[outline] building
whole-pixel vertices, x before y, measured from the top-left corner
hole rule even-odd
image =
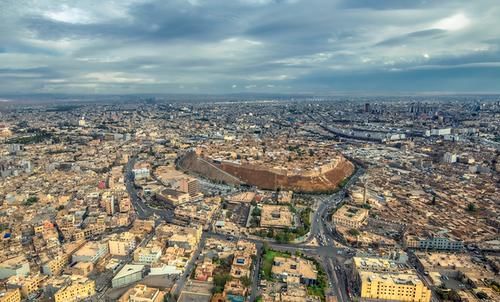
[[[86,125],[86,121],[84,116],[83,116],[79,119],[78,124],[80,127],[85,127]]]
[[[157,262],[160,258],[162,254],[162,250],[161,247],[157,246],[152,246],[154,247],[138,247],[134,252],[134,262],[142,264],[146,264],[150,265],[153,263]]]
[[[408,268],[407,266],[390,259],[374,257],[353,257],[353,280],[359,282],[360,294],[361,298],[365,299],[403,301],[426,302],[430,301],[431,295],[430,291],[417,276],[416,272]]]
[[[271,272],[274,277],[287,283],[296,284],[314,285],[317,281],[317,271],[314,263],[308,260],[298,257],[292,257],[288,258],[284,257],[275,257],[273,263]]]
[[[186,250],[194,250],[201,238],[202,232],[202,226],[192,227],[184,227],[176,225],[171,224],[167,224],[161,226],[156,229],[156,233],[158,238],[160,242],[166,242],[169,247],[177,247],[182,248]]]
[[[77,276],[70,276],[70,282],[65,282],[64,284],[54,295],[55,302],[73,302],[80,301],[86,298],[93,296],[95,293],[95,281],[89,279],[85,277]]]
[[[13,276],[27,276],[30,272],[30,268],[29,263],[24,256],[20,255],[21,256],[14,257],[6,260],[0,263],[0,279],[4,279]]]
[[[359,274],[361,285],[361,298],[368,299],[399,301],[424,302],[429,302],[431,299],[431,292],[423,283],[416,274],[392,274],[378,273],[366,271],[361,271]]]
[[[141,284],[137,284],[126,292],[119,298],[118,302],[163,302],[165,293],[156,288],[149,287],[145,285]]]
[[[136,242],[135,235],[129,232],[124,232],[122,233],[113,235],[108,242],[109,246],[109,251],[111,255],[116,256],[126,256],[130,254],[130,252],[134,250],[136,246]]]
[[[88,242],[74,253],[72,257],[72,262],[90,262],[95,264],[100,259],[106,256],[109,252],[109,247],[107,242]]]
[[[65,273],[71,275],[75,275],[87,277],[93,270],[94,266],[92,262],[79,262],[71,264],[69,268],[65,270]]]
[[[119,202],[119,211],[122,213],[126,213],[130,211],[131,207],[131,203],[130,198],[126,197],[122,197]]]
[[[115,213],[115,197],[113,196],[109,196],[111,197],[107,198],[104,200],[105,210],[108,215],[111,216]]]
[[[261,227],[278,228],[288,228],[293,227],[293,215],[288,206],[276,205],[270,205],[266,204],[262,206],[261,213],[261,218],[260,223]]]
[[[443,162],[448,163],[453,163],[457,162],[458,157],[456,156],[458,155],[448,152],[446,152],[443,156]]]
[[[170,202],[174,204],[187,203],[190,199],[190,195],[187,193],[167,188],[165,188],[159,193],[155,194],[155,198],[161,201],[166,202]]]
[[[187,193],[191,196],[194,196],[198,194],[199,190],[199,183],[197,179],[191,178],[184,178],[180,180],[179,185],[179,190],[182,192]]]
[[[22,299],[28,299],[33,298],[36,294],[41,288],[41,285],[48,277],[39,273],[35,275],[28,275],[27,277],[13,276],[7,279],[6,283],[8,288],[19,288],[21,292]]]
[[[65,267],[69,264],[69,259],[70,255],[64,253],[60,253],[58,254],[52,258],[48,256],[46,256],[42,263],[42,270],[43,274],[50,276],[60,275]]]
[[[380,258],[366,257],[354,257],[353,260],[354,267],[357,273],[361,271],[380,272],[392,272],[396,273],[401,271],[400,266],[395,261],[387,259]]]
[[[250,277],[251,267],[252,259],[251,261],[251,256],[248,252],[244,251],[239,251],[234,254],[233,262],[231,268],[230,275],[234,278]]]
[[[0,293],[0,302],[21,302],[21,293],[19,289],[10,289],[8,290],[1,290]]]
[[[144,275],[145,265],[139,265],[127,264],[120,270],[112,280],[112,287],[115,288],[123,287],[138,281],[142,279]]]
[[[133,169],[132,171],[134,175],[134,179],[137,180],[148,179],[150,176],[150,170],[147,168],[140,168],[136,169]]]
[[[463,249],[464,247],[463,241],[457,240],[443,233],[434,235],[434,233],[427,237],[421,237],[413,235],[408,235],[404,237],[405,241],[406,247],[411,248],[418,249],[437,250],[441,250],[458,251]]]
[[[348,205],[344,205],[333,214],[332,219],[335,224],[338,225],[351,228],[360,228],[365,222],[368,217],[369,212],[367,209],[355,207]]]
[[[438,136],[451,135],[451,128],[445,128],[441,129],[436,129],[426,130],[425,135],[426,136]]]

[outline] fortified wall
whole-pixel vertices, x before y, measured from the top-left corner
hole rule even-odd
[[[296,192],[326,192],[334,190],[342,181],[353,173],[355,168],[353,164],[340,154],[330,163],[312,170],[302,171],[287,171],[282,169],[270,168],[260,166],[252,164],[241,164],[233,162],[225,161],[220,162],[205,158],[200,157],[193,152],[188,152],[180,159],[178,164],[182,169],[199,174],[214,181],[219,181],[231,184],[248,184],[262,189],[275,190],[279,188],[283,190],[292,190]]]

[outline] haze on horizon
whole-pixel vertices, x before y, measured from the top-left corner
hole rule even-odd
[[[499,93],[500,87],[500,2],[496,0],[459,1],[361,0],[168,0],[61,1],[55,0],[3,0],[0,4],[0,95],[52,93],[98,94],[183,93],[319,93],[351,92],[398,93],[404,92],[421,93],[435,92],[440,93]]]

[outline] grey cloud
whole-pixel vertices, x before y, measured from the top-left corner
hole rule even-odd
[[[444,1],[294,0],[285,1],[245,0],[232,1],[142,0],[111,1],[97,7],[94,1],[63,2],[52,0],[8,0],[0,3],[0,79],[0,93],[15,93],[19,91],[46,92],[146,93],[169,92],[234,92],[239,89],[249,91],[290,89],[295,92],[340,90],[344,91],[409,89],[414,82],[414,90],[436,89],[439,83],[444,90],[464,89],[466,78],[484,89],[498,89],[498,74],[500,25],[497,17],[500,10],[500,4],[493,0],[463,1],[455,0]],[[457,14],[464,14],[471,23],[458,30],[447,31],[433,27],[436,23]]]

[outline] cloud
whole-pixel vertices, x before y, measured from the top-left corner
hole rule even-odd
[[[22,92],[107,93],[149,93],[178,92],[219,93],[241,91],[264,91],[321,92],[335,90],[358,92],[372,90],[411,89],[417,91],[440,87],[445,91],[464,90],[466,79],[486,90],[498,89],[499,78],[484,78],[498,76],[500,57],[500,3],[495,0],[467,1],[463,0],[421,1],[394,0],[384,1],[360,0],[240,0],[230,1],[208,0],[110,0],[97,4],[92,0],[71,1],[41,0],[0,1],[0,95]],[[454,75],[458,71],[473,71],[468,74]],[[409,81],[403,84],[396,76]]]
[[[454,15],[440,20],[431,27],[434,28],[444,30],[453,31],[462,29],[468,26],[471,22],[469,18],[465,15],[463,13],[459,13]]]

